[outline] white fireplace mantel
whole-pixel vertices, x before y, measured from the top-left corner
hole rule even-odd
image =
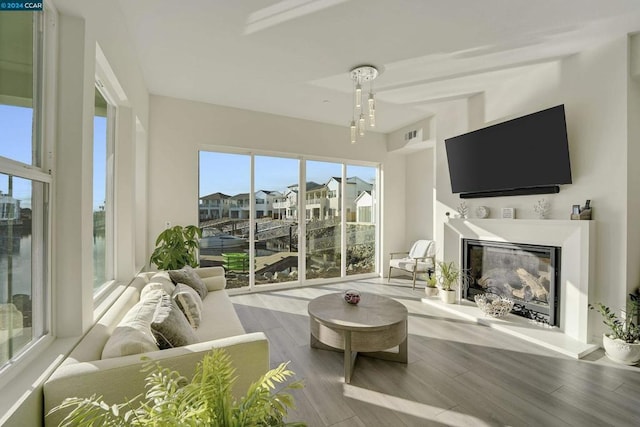
[[[448,261],[456,261],[460,266],[462,261],[462,238],[561,247],[560,302],[560,327],[552,329],[551,333],[561,334],[563,339],[589,345],[588,301],[593,289],[592,282],[594,275],[595,221],[561,220],[478,219],[465,219],[451,218],[444,225],[444,237],[442,259]],[[532,336],[539,336],[535,332]]]

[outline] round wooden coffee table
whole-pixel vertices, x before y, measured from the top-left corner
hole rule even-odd
[[[361,299],[358,305],[352,305],[343,300],[343,293],[333,293],[313,299],[308,305],[308,311],[310,318],[310,345],[314,348],[344,351],[344,371],[345,383],[350,383],[355,361],[358,354],[370,357],[398,362],[407,363],[407,309],[403,304],[386,297],[369,293],[361,293]],[[398,345],[398,352],[387,351]]]

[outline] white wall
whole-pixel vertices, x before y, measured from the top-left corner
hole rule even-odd
[[[636,222],[631,227],[628,208],[633,203],[632,211],[636,212],[637,198],[635,194],[628,200],[630,185],[635,189],[639,187],[629,168],[640,160],[639,150],[630,144],[627,124],[632,122],[627,111],[628,96],[638,97],[637,88],[629,89],[627,84],[628,56],[627,37],[622,37],[556,63],[537,67],[528,75],[506,82],[498,88],[484,93],[483,106],[478,98],[444,105],[436,115],[436,180],[435,229],[438,241],[443,241],[444,212],[455,213],[460,199],[451,193],[444,143],[446,138],[481,127],[480,118],[484,117],[485,125],[502,121],[560,104],[565,104],[573,180],[573,184],[562,186],[560,194],[472,199],[466,201],[473,218],[475,206],[483,205],[491,207],[491,217],[498,218],[502,207],[515,207],[517,218],[535,218],[533,204],[543,197],[551,202],[551,219],[567,219],[573,204],[584,204],[586,199],[591,199],[597,223],[595,289],[594,298],[614,307],[623,307],[627,289],[638,285],[626,283],[629,279],[637,280],[637,259],[629,259],[628,252],[637,253],[638,237]],[[599,320],[593,316],[589,324],[595,338]],[[627,275],[628,268],[634,273]]]
[[[434,184],[434,177],[433,156],[434,150],[431,148],[418,151],[407,156],[406,163],[406,167],[405,188],[407,201],[410,205],[412,209],[407,209],[405,218],[406,230],[405,251],[410,248],[411,243],[419,239],[433,239],[434,235],[433,230],[433,204],[432,191]]]
[[[198,151],[205,148],[210,150],[229,148],[273,154],[284,153],[294,153],[326,160],[375,162],[383,165],[382,190],[388,198],[384,199],[382,228],[383,232],[382,253],[389,253],[388,247],[402,247],[404,240],[404,158],[387,154],[385,135],[370,132],[356,144],[350,144],[347,128],[280,116],[153,95],[150,99],[149,156],[149,244],[152,249],[156,237],[165,227],[166,222],[183,225],[198,223]]]

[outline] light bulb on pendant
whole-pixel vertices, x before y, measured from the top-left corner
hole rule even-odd
[[[362,88],[360,82],[358,81],[356,85],[355,94],[355,108],[357,109],[361,108],[362,100]]]
[[[356,136],[357,132],[356,128],[356,124],[354,120],[353,119],[350,123],[350,129],[351,139],[351,143],[354,144],[356,143]]]
[[[365,128],[365,119],[364,114],[361,113],[358,122],[358,126],[359,134],[360,136],[364,136]]]
[[[372,92],[370,92],[369,95],[368,99],[369,119],[369,123],[371,127],[375,127],[375,101],[374,96]]]

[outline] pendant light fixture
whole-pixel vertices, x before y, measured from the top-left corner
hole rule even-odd
[[[358,137],[364,136],[365,132],[367,116],[370,127],[374,127],[376,122],[376,107],[375,98],[373,90],[373,80],[377,77],[379,73],[376,67],[369,65],[362,65],[352,69],[349,74],[354,83],[354,90],[352,119],[350,123],[350,128],[351,144],[356,143]],[[363,85],[368,83],[369,89],[368,95],[366,99],[366,103],[362,103],[363,97],[362,95]]]

